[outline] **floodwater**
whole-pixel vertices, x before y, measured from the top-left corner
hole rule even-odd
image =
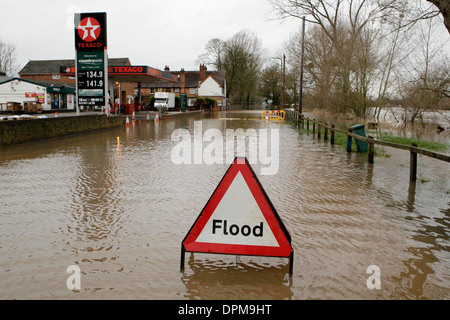
[[[252,120],[241,120],[235,114],[203,118],[182,118],[158,123],[136,122],[134,126],[78,136],[35,142],[0,149],[0,299],[450,299],[450,188],[448,163],[419,156],[419,182],[409,184],[409,153],[400,150],[386,149],[391,157],[376,157],[374,166],[368,165],[365,157],[347,153],[341,146],[332,147],[286,124],[266,124]],[[288,259],[197,254],[186,254],[186,268],[182,274],[179,269],[181,242],[227,170],[228,165],[174,165],[170,154],[176,144],[170,140],[174,129],[185,128],[193,133],[195,120],[202,121],[203,129],[275,128],[280,130],[279,172],[272,176],[260,176],[261,165],[253,165],[254,170],[290,233],[295,254],[292,279],[288,274]],[[81,291],[71,291],[65,286],[69,275],[66,271],[70,265],[78,265],[81,271]],[[368,290],[366,283],[370,275],[365,272],[373,264],[381,269],[381,290]]]

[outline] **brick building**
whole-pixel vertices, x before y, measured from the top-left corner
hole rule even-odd
[[[186,71],[183,69],[177,72],[170,71],[168,66],[165,67],[165,71],[175,75],[178,79],[178,83],[162,83],[142,84],[141,89],[142,94],[145,103],[148,103],[151,97],[157,92],[165,92],[174,93],[178,96],[183,93],[187,94],[189,107],[194,106],[197,97],[206,97],[215,99],[217,103],[215,110],[221,110],[222,107],[226,106],[227,101],[226,94],[226,75],[224,71],[208,71],[206,65],[200,65],[199,71]]]
[[[44,82],[48,84],[53,83],[56,85],[61,85],[73,88],[76,86],[76,77],[72,72],[64,73],[62,68],[75,66],[75,59],[66,59],[64,60],[30,60],[19,73],[21,79],[40,82]],[[133,104],[135,97],[134,92],[135,82],[114,82],[114,102],[118,99],[120,100],[120,104]],[[57,94],[49,94],[48,100],[50,101],[52,110],[59,109],[65,103],[60,101],[60,100],[64,98]],[[108,66],[131,66],[130,60],[127,58],[114,58],[112,59],[108,59]]]

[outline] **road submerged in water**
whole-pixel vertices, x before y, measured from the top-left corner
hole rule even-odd
[[[242,116],[221,114],[208,117],[180,118],[159,122],[137,121],[130,127],[77,136],[42,141],[2,148],[0,154],[0,299],[302,299],[450,299],[449,227],[450,221],[449,164],[419,156],[419,182],[409,184],[409,154],[400,150],[387,149],[391,157],[376,157],[374,165],[368,165],[365,156],[349,154],[340,146],[331,146],[285,124],[268,124]],[[216,128],[225,133],[227,129],[276,128],[280,133],[279,169],[276,175],[263,176],[259,174],[264,165],[254,165],[255,172],[290,233],[295,253],[293,277],[288,276],[288,259],[197,254],[187,254],[184,273],[179,271],[181,242],[227,170],[229,165],[175,165],[170,158],[175,144],[171,139],[174,131],[181,128],[194,133],[195,121],[202,121],[202,130]],[[73,291],[67,288],[67,267],[77,265],[81,271],[81,290]],[[369,266],[379,266],[381,290],[367,288]]]

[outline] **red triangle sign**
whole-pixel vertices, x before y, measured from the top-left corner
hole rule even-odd
[[[281,219],[270,201],[246,158],[236,158],[185,238],[182,245],[182,250],[189,252],[258,256],[279,257],[291,257],[293,250],[290,236]]]

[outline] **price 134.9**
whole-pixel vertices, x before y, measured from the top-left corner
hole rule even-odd
[[[104,72],[102,71],[88,71],[87,73],[87,77],[91,79],[99,78],[102,79],[104,74]]]

